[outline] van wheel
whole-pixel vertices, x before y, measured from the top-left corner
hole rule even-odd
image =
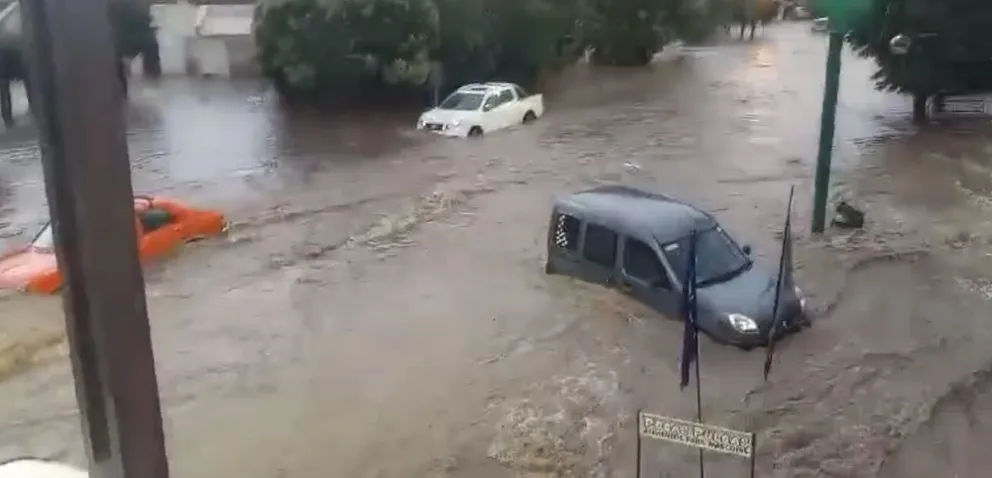
[[[522,120],[523,125],[524,124],[529,124],[535,121],[537,118],[536,114],[532,111],[527,111],[524,116]]]
[[[473,126],[469,131],[467,136],[470,137],[480,137],[483,135],[483,131],[481,127],[477,126]]]
[[[545,265],[544,270],[546,274],[551,275],[556,273],[556,271],[553,265],[550,261],[546,261]]]

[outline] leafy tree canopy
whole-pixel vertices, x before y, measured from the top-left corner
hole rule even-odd
[[[285,95],[332,101],[351,100],[398,89],[415,90],[440,83],[449,88],[466,82],[499,79],[530,85],[544,72],[574,61],[591,48],[596,62],[620,65],[643,65],[674,36],[687,36],[691,24],[698,30],[715,27],[699,20],[710,14],[705,1],[689,0],[288,0],[257,8],[255,34],[262,69]]]
[[[962,93],[992,91],[992,38],[988,34],[992,29],[992,2],[977,0],[866,0],[868,4],[864,14],[854,19],[848,40],[862,55],[874,59],[879,68],[873,77],[879,89],[926,95],[941,93]],[[908,52],[896,55],[890,48],[890,43],[898,34],[910,39]]]
[[[272,6],[260,6],[256,11],[255,39],[259,47],[259,59],[265,73],[274,79],[282,91],[306,96],[324,96],[336,92],[347,96],[371,85],[423,84],[430,71],[430,53],[437,48],[439,40],[439,12],[432,0],[342,0],[334,3],[315,0],[292,0]]]

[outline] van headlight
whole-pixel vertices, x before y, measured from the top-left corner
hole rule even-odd
[[[756,322],[752,319],[744,315],[734,313],[736,314],[729,314],[728,319],[733,328],[740,333],[749,334],[754,334],[758,332],[758,328]]]

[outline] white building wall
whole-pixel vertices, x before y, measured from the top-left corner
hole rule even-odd
[[[204,76],[230,77],[230,66],[226,44],[224,38],[220,37],[195,38],[190,39],[188,43],[190,47],[190,53],[192,61],[195,65],[195,73]]]
[[[157,29],[156,35],[159,45],[162,70],[163,75],[187,75],[187,64],[188,52],[187,39],[194,35],[198,7],[185,2],[174,4],[156,4],[151,6],[151,14],[153,22]]]
[[[256,51],[251,32],[253,5],[194,5],[184,2],[174,4],[152,4],[152,17],[157,29],[163,75],[208,75],[224,77],[257,73],[258,69],[255,60]]]

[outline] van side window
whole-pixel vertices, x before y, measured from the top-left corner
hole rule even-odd
[[[583,250],[583,256],[588,260],[596,264],[611,268],[615,265],[618,236],[615,232],[610,229],[590,223],[587,225]]]
[[[556,247],[572,251],[578,251],[579,235],[581,224],[579,220],[572,216],[562,213],[558,213],[556,222],[554,239]]]
[[[627,275],[651,285],[671,290],[671,285],[665,269],[654,250],[644,242],[631,238],[627,238],[624,247],[623,268]]]

